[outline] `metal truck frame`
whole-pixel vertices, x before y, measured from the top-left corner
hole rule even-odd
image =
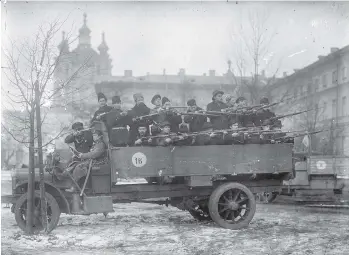
[[[255,213],[256,207],[255,194],[263,192],[274,193],[280,191],[283,181],[291,178],[294,174],[293,143],[280,143],[276,144],[255,144],[188,146],[144,147],[108,147],[108,154],[109,162],[103,165],[91,167],[86,177],[79,181],[80,192],[76,193],[69,193],[65,191],[70,185],[70,179],[58,179],[54,171],[58,164],[51,152],[46,163],[45,183],[47,206],[47,231],[52,231],[57,225],[61,213],[80,215],[86,215],[100,213],[106,215],[113,211],[113,203],[120,203],[141,202],[171,205],[189,212],[196,220],[212,220],[220,226],[229,229],[239,229],[248,226]],[[12,181],[12,196],[2,197],[3,200],[13,204],[12,208],[17,224],[24,231],[26,227],[26,214],[28,179],[28,169],[21,169],[14,173]],[[34,232],[42,230],[39,190],[39,180],[36,179]],[[149,183],[135,184],[121,184],[119,179],[132,179],[135,178],[146,178]],[[69,153],[63,157],[69,158]]]

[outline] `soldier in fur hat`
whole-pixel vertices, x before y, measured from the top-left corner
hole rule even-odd
[[[147,107],[144,102],[144,98],[142,94],[141,93],[137,93],[133,95],[133,97],[135,102],[135,106],[129,111],[128,112],[128,116],[129,116],[133,119],[150,114],[150,108]],[[151,123],[147,120],[144,120],[140,121],[132,121],[134,122],[130,125],[129,136],[129,145],[133,145],[137,136],[139,123],[143,121],[147,123],[148,127]]]
[[[114,96],[112,99],[112,105],[113,109],[109,112],[107,114],[103,115],[101,119],[105,122],[108,130],[109,140],[112,145],[118,147],[122,147],[127,145],[128,141],[129,131],[128,133],[127,125],[131,125],[132,121],[131,117],[127,115],[127,112],[123,112],[121,109],[121,100],[119,96]]]
[[[155,113],[159,111],[160,108],[161,110],[162,103],[162,99],[160,95],[158,94],[156,94],[156,96],[155,94],[151,100],[151,103],[155,106],[151,111],[151,113]]]
[[[212,102],[207,105],[207,111],[212,111],[221,112],[222,110],[227,108],[227,105],[222,101],[222,97],[224,93],[224,92],[219,90],[215,90],[212,95]],[[224,129],[228,128],[228,118],[225,116],[219,116],[217,117],[210,117],[210,121],[212,125],[213,129]]]
[[[98,121],[100,120],[102,115],[108,112],[113,109],[113,108],[107,105],[107,100],[106,96],[102,93],[101,92],[97,94],[98,100],[99,105],[100,105],[99,109],[95,112],[93,117],[91,121],[91,123],[96,120]]]
[[[89,152],[92,147],[93,143],[93,136],[91,131],[89,130],[84,130],[83,123],[79,122],[77,122],[72,125],[73,133],[69,135],[65,138],[65,143],[70,144],[70,143],[74,143],[75,148],[78,152],[83,153]]]
[[[280,120],[272,120],[272,118],[276,116],[274,112],[270,111],[270,109],[266,108],[262,109],[260,109],[256,114],[255,121],[255,125],[260,127],[261,126],[266,126],[270,129],[281,129],[282,125]],[[269,105],[270,104],[268,98],[264,97],[260,100],[260,105],[263,107],[265,107]]]
[[[197,132],[201,131],[203,126],[207,120],[207,117],[197,115],[199,116],[185,116],[183,121],[189,124],[189,131],[192,132]],[[187,101],[187,106],[188,104],[189,108],[187,111],[189,113],[195,113],[199,111],[202,111],[203,109],[197,106],[196,101],[195,99],[191,99]]]

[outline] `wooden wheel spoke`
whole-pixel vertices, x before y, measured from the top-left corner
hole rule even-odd
[[[238,190],[235,194],[233,200],[234,201],[236,201],[240,195],[241,194],[241,190]]]
[[[225,212],[224,219],[227,220],[230,213],[230,211],[228,210]]]
[[[219,213],[225,212],[230,208],[227,207],[222,208],[224,209],[219,210]]]
[[[245,202],[248,201],[248,198],[244,198],[242,199],[241,199],[238,201],[236,202],[240,205],[241,205]]]
[[[231,189],[228,191],[229,196],[229,200],[232,201],[233,199],[233,193]]]
[[[227,202],[230,202],[230,200],[223,195],[223,199]]]

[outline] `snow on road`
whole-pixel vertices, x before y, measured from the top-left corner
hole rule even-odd
[[[132,203],[114,205],[115,212],[111,214],[105,219],[102,214],[87,216],[74,216],[62,214],[59,225],[53,232],[47,235],[43,234],[31,237],[24,235],[22,231],[18,229],[10,209],[2,208],[2,254],[48,254],[52,255],[65,254],[129,254],[157,254],[161,255],[180,254],[205,254],[209,255],[216,254],[246,254],[250,255],[259,254],[282,254],[297,255],[304,254],[335,255],[348,254],[349,248],[349,215],[314,213],[299,211],[296,207],[280,205],[258,205],[256,215],[247,229],[233,231],[220,228],[213,223],[200,223],[196,221],[186,212],[181,211],[175,208],[149,204]]]

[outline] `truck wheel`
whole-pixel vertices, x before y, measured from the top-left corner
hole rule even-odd
[[[237,230],[248,226],[253,217],[255,213],[256,207],[256,202],[254,196],[250,190],[245,186],[241,184],[237,183],[227,183],[219,186],[213,191],[210,197],[209,202],[209,211],[212,218],[218,225],[224,228],[229,229]]]
[[[47,203],[47,222],[48,220],[47,232],[50,232],[57,226],[61,212],[58,204],[54,197],[50,194],[46,192],[45,196]],[[28,193],[24,193],[17,201],[14,209],[15,215],[15,219],[19,227],[24,231],[26,231],[26,219],[27,203],[27,199]],[[35,191],[34,210],[33,229],[34,233],[43,230],[43,227],[41,215],[41,210],[40,191]]]

